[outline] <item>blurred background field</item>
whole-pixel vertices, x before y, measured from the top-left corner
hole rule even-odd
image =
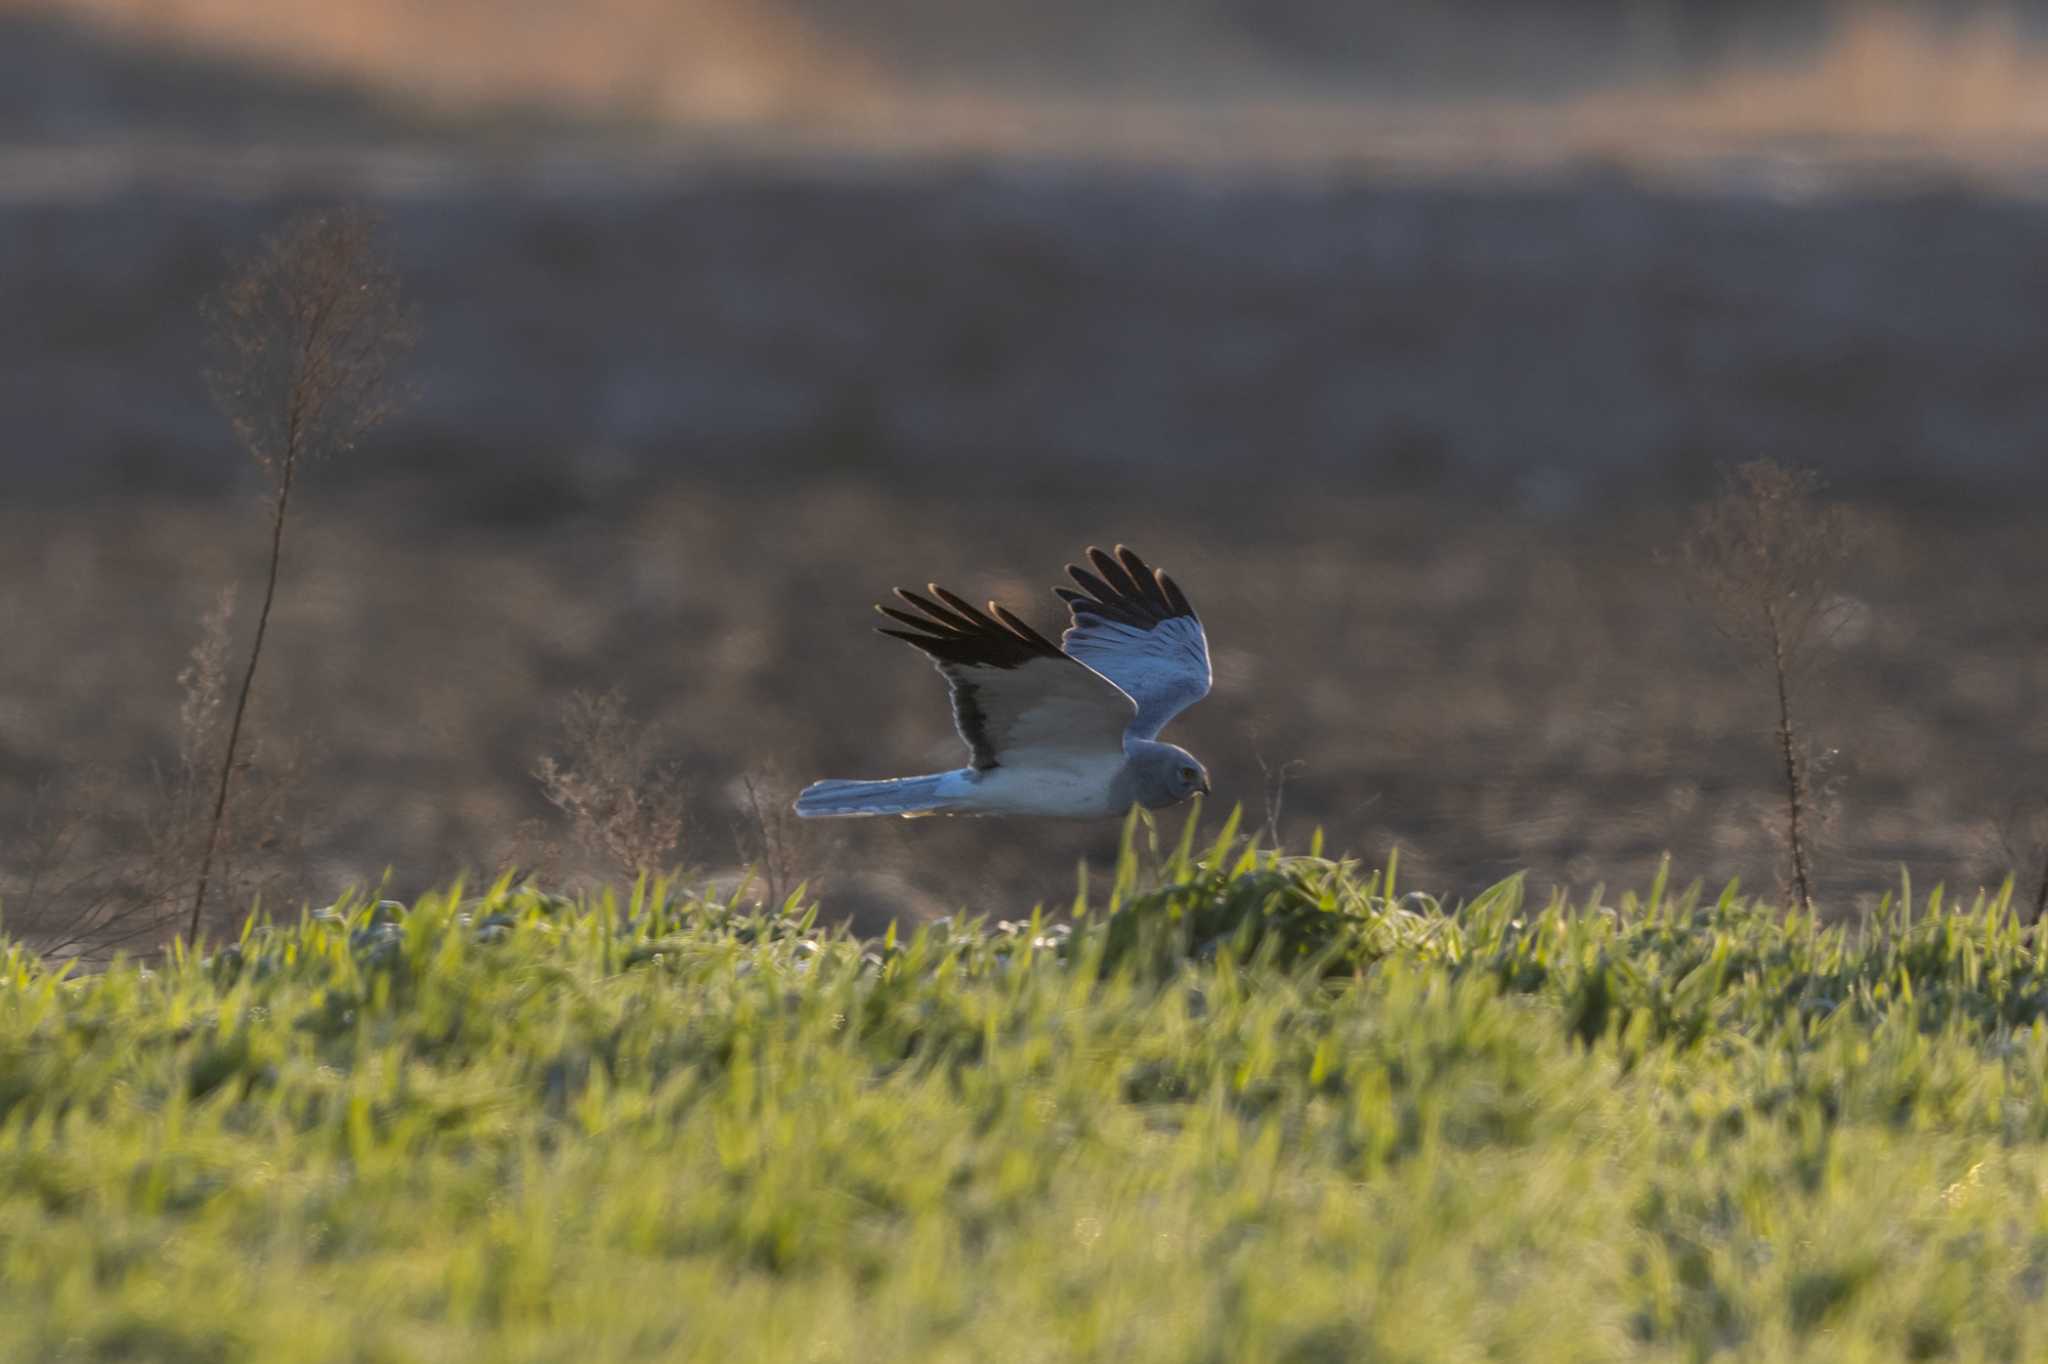
[[[36,785],[109,764],[139,806],[172,750],[180,669],[216,592],[261,566],[253,477],[205,399],[197,306],[233,258],[300,206],[360,197],[382,213],[425,327],[413,406],[305,498],[255,725],[304,758],[307,844],[292,883],[317,900],[390,869],[406,889],[504,859],[521,824],[550,814],[531,775],[573,690],[620,686],[689,774],[691,861],[714,870],[739,858],[743,776],[784,797],[812,775],[879,776],[955,762],[939,682],[911,652],[868,634],[868,605],[900,582],[996,594],[1048,625],[1059,566],[1089,542],[1127,541],[1174,571],[1202,608],[1218,650],[1218,690],[1175,734],[1211,761],[1221,797],[1263,812],[1270,774],[1290,766],[1280,827],[1375,857],[1398,844],[1407,876],[1452,895],[1527,866],[1538,883],[1641,883],[1667,848],[1681,877],[1774,882],[1769,693],[1717,641],[1663,560],[1718,464],[1766,456],[1819,467],[1876,529],[1847,584],[1851,624],[1808,687],[1828,809],[1819,869],[1834,904],[1912,868],[1957,882],[2037,873],[2048,747],[2048,554],[2037,525],[2048,437],[2048,6],[1189,3],[1124,6],[616,0],[571,4],[74,0],[0,12],[0,831],[18,831]],[[802,861],[847,912],[1012,911],[1069,894],[1075,860],[1113,847],[1114,829],[879,821],[811,834]]]

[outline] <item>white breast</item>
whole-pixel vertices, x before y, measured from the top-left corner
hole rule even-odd
[[[1112,791],[1126,760],[1121,753],[1079,755],[1022,766],[1001,766],[975,774],[970,799],[977,813],[1030,815],[1058,817],[1097,817],[1124,814],[1112,799]]]

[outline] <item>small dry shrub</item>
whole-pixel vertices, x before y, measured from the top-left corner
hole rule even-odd
[[[811,879],[807,872],[816,825],[795,816],[793,805],[796,786],[780,766],[771,766],[743,774],[737,781],[734,796],[733,839],[739,860],[751,868],[761,903],[770,907],[779,907]]]
[[[660,734],[630,718],[623,693],[615,689],[601,694],[576,692],[563,707],[563,755],[542,757],[534,772],[546,798],[569,818],[571,841],[589,857],[628,877],[660,873],[675,868],[687,820],[686,788],[680,763],[657,757]]]
[[[169,770],[156,772],[147,809],[126,821],[114,815],[123,805],[121,775],[102,767],[83,768],[63,783],[44,783],[29,814],[21,871],[8,889],[9,927],[49,955],[101,962],[116,951],[157,946],[172,932],[204,854],[210,823],[215,768],[224,739],[225,704],[234,602],[230,588],[202,618],[200,637],[178,678],[181,694],[176,752]],[[279,888],[300,849],[305,824],[297,801],[303,770],[294,757],[279,761],[254,744],[246,746],[233,774],[234,799],[226,810],[214,856],[213,880],[227,901],[244,905]]]

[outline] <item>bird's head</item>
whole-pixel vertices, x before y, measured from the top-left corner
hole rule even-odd
[[[1146,743],[1131,754],[1138,802],[1151,810],[1177,805],[1197,794],[1208,794],[1211,790],[1210,776],[1199,760],[1185,750],[1170,744]]]

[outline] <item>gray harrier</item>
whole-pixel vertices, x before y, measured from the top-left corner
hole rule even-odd
[[[1211,789],[1207,771],[1189,752],[1156,739],[1168,722],[1211,690],[1211,666],[1203,627],[1180,587],[1121,545],[1113,555],[1088,549],[1094,572],[1069,564],[1068,571],[1081,590],[1056,588],[1072,619],[1058,646],[993,601],[987,614],[935,584],[928,589],[935,600],[898,588],[895,595],[912,610],[877,608],[904,628],[879,631],[912,644],[930,656],[949,684],[956,728],[970,751],[969,766],[938,774],[872,781],[822,780],[801,792],[794,809],[805,817],[952,814],[1086,817],[1121,816],[1134,804],[1158,810]]]

